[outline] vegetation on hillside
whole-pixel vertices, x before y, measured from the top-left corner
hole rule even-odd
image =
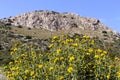
[[[56,36],[51,39],[51,44],[47,47],[49,47],[49,50],[48,51],[43,53],[42,51],[36,51],[36,47],[33,45],[31,45],[27,46],[27,45],[22,43],[16,42],[15,43],[11,49],[10,55],[12,56],[13,61],[9,62],[9,64],[4,67],[5,73],[9,80],[119,80],[120,78],[120,65],[118,65],[120,61],[118,57],[117,56],[111,57],[113,58],[110,57],[108,52],[103,49],[99,48],[101,47],[96,46],[95,40],[90,38],[89,36],[79,36],[77,35],[73,37],[67,36],[62,36],[60,37]]]

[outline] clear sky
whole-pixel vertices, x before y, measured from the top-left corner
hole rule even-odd
[[[18,14],[20,14],[31,11],[38,10],[50,10],[50,11],[52,10],[60,12],[70,12],[79,14],[81,16],[93,17],[98,19],[100,20],[106,25],[112,28],[112,29],[117,31],[120,32],[120,0],[1,0],[0,3],[0,18],[8,17],[10,16],[14,16]]]

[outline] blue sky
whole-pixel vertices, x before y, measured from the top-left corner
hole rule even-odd
[[[120,32],[120,0],[1,0],[0,3],[0,18],[8,17],[10,16],[14,16],[18,14],[20,14],[31,11],[38,10],[50,10],[50,11],[52,10],[60,12],[70,12],[79,14],[81,16],[93,17],[99,19],[106,25],[112,28],[112,29],[117,31]]]

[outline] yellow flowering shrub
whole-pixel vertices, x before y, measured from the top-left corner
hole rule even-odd
[[[56,36],[51,39],[51,44],[48,46],[49,50],[47,53],[42,53],[35,50],[34,45],[32,46],[28,46],[28,48],[27,49],[25,44],[17,43],[11,50],[10,55],[12,56],[13,60],[11,63],[10,61],[8,65],[4,67],[6,74],[9,80],[52,80],[120,80],[120,73],[119,59],[118,57],[112,58],[109,57],[109,53],[107,53],[107,51],[95,47],[95,41],[88,36],[76,36],[72,38],[68,36],[64,36],[60,37]]]

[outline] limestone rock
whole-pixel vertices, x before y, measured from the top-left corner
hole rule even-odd
[[[66,30],[70,29],[71,28],[79,28],[83,30],[85,29],[96,30],[104,30],[111,31],[111,29],[107,27],[100,22],[100,20],[93,18],[83,17],[76,14],[70,13],[61,13],[53,11],[41,10],[39,11],[29,12],[19,15],[7,18],[1,19],[0,18],[0,22],[5,22],[3,23],[9,24],[9,23],[16,26],[21,26],[21,25],[25,27],[34,28],[43,28],[51,31]]]

